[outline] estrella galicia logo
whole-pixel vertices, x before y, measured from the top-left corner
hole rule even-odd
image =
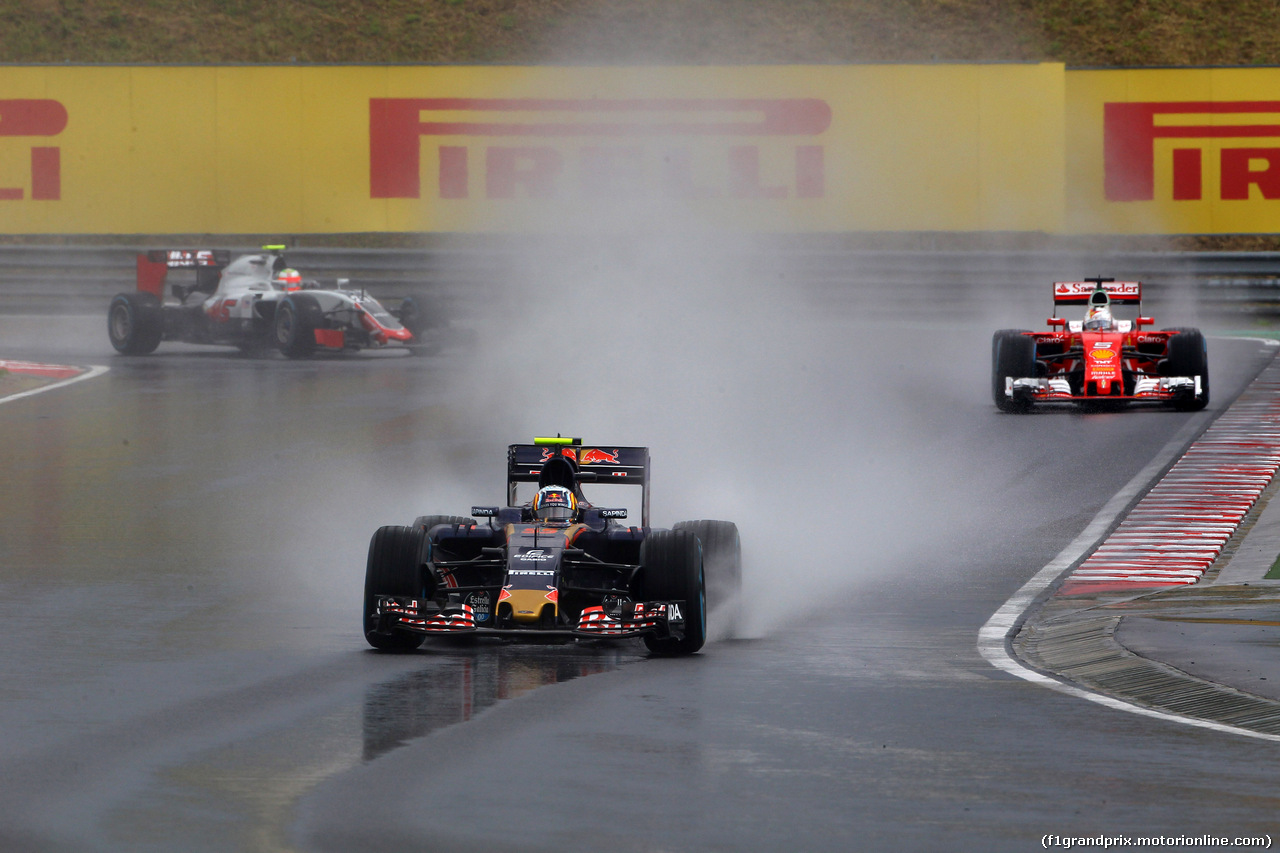
[[[491,602],[488,593],[484,591],[480,591],[471,594],[468,598],[467,602],[472,609],[474,617],[477,622],[484,622],[488,620],[490,613]]]

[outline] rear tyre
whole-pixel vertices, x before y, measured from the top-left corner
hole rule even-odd
[[[681,521],[672,526],[676,530],[690,530],[700,540],[706,591],[707,610],[715,616],[713,622],[724,624],[730,637],[736,633],[741,607],[740,600],[742,571],[740,538],[737,526],[732,522],[717,520]]]
[[[322,321],[323,313],[318,301],[310,294],[293,294],[281,300],[276,309],[273,325],[273,337],[276,347],[288,358],[304,358],[312,355],[316,348],[315,330],[319,327]]]
[[[1203,409],[1209,401],[1209,375],[1207,361],[1207,346],[1202,333],[1196,328],[1185,327],[1172,329],[1178,333],[1169,339],[1167,358],[1164,367],[1165,376],[1199,376],[1201,381],[1201,391],[1200,395],[1175,402],[1174,407],[1182,411],[1195,411]]]
[[[148,354],[155,350],[163,337],[163,311],[159,298],[153,294],[144,292],[130,292],[115,295],[110,304],[108,314],[108,332],[111,343],[118,352],[128,355]]]
[[[1033,377],[1036,373],[1035,340],[1020,330],[1000,330],[993,334],[992,355],[993,399],[998,409],[1004,412],[1024,413],[1030,410],[1032,403],[1028,400],[1021,400],[1005,396],[1006,377],[1021,378]]]
[[[400,526],[383,526],[376,531],[371,541],[368,555],[364,591],[363,628],[366,639],[373,648],[384,651],[408,651],[418,648],[424,641],[424,635],[402,630],[393,630],[390,634],[377,632],[376,608],[378,595],[418,598],[423,597],[421,561],[424,535],[419,529]]]
[[[696,535],[691,530],[658,530],[650,532],[641,546],[640,557],[643,594],[647,601],[680,601],[684,618],[684,638],[679,640],[646,635],[643,640],[649,650],[660,655],[686,655],[696,653],[705,643],[706,599],[701,546]]]

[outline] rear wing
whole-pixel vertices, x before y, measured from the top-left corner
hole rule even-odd
[[[137,287],[139,291],[152,293],[162,299],[168,269],[195,269],[197,280],[195,290],[211,292],[215,289],[222,270],[231,262],[231,250],[208,250],[172,249],[168,250],[152,250],[137,255]]]
[[[539,483],[547,461],[560,457],[572,464],[578,483],[610,483],[642,487],[642,526],[648,527],[649,501],[650,456],[648,447],[597,446],[583,447],[580,438],[557,438],[535,438],[535,444],[511,444],[508,451],[508,506],[516,505],[516,488],[518,483]]]
[[[1117,281],[1105,278],[1094,278],[1081,281],[1066,281],[1054,282],[1053,291],[1055,316],[1059,305],[1089,305],[1091,295],[1100,287],[1106,291],[1112,304],[1141,306],[1141,283],[1137,281]]]

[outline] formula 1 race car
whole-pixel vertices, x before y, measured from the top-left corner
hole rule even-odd
[[[264,352],[276,347],[290,358],[307,357],[318,351],[341,352],[366,348],[405,347],[411,352],[432,354],[439,349],[439,332],[444,324],[439,312],[423,295],[403,298],[394,311],[389,311],[368,293],[343,287],[346,281],[340,278],[335,288],[325,289],[289,268],[281,246],[265,246],[263,253],[245,254],[232,261],[227,250],[154,250],[137,256],[137,290],[113,296],[108,312],[108,332],[113,347],[122,354],[136,355],[153,352],[162,340],[233,345],[246,352]],[[163,288],[170,269],[194,270],[194,282],[172,284],[168,299]]]
[[[582,447],[581,440],[556,437],[508,447],[507,506],[472,506],[471,517],[419,516],[410,526],[384,526],[375,532],[369,548],[364,590],[363,627],[368,644],[379,650],[417,649],[428,635],[486,635],[524,640],[572,641],[576,639],[641,637],[648,648],[657,654],[682,655],[697,652],[705,641],[708,610],[735,597],[741,579],[739,534],[734,523],[710,520],[682,522],[667,530],[648,527],[650,457],[647,447]],[[628,509],[593,506],[582,494],[583,483],[605,483],[640,487],[641,527],[620,524]],[[521,484],[537,484],[531,501],[517,503]]]
[[[1155,321],[1141,314],[1141,282],[1092,277],[1083,281],[1054,282],[1054,315],[1047,321],[1052,331],[1001,330],[994,333],[992,353],[994,403],[1004,412],[1028,412],[1035,403],[1076,403],[1092,408],[1119,406],[1135,402],[1161,403],[1185,411],[1201,410],[1209,402],[1209,377],[1205,337],[1196,328],[1178,327],[1162,330],[1143,330]],[[1085,318],[1071,321],[1057,317],[1059,305],[1087,305]],[[1138,305],[1138,316],[1132,321],[1113,318],[1112,305]]]

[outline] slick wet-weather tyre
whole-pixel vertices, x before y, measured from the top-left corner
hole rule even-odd
[[[110,304],[108,314],[108,330],[110,342],[118,352],[128,355],[138,355],[151,353],[157,348],[163,336],[163,311],[159,298],[153,294],[144,292],[130,292],[115,295]]]
[[[424,642],[424,635],[407,631],[393,630],[389,633],[379,633],[376,612],[378,595],[418,598],[423,596],[421,560],[425,534],[419,529],[401,526],[384,526],[375,532],[369,548],[364,589],[363,612],[363,628],[366,639],[373,648],[384,651],[409,651],[417,648]]]
[[[742,571],[740,535],[737,526],[733,522],[717,520],[678,521],[672,529],[692,531],[699,539],[701,546],[708,612],[713,614],[712,622],[717,626],[717,633],[727,630],[730,635],[736,632],[739,614]]]
[[[1031,405],[1030,401],[1012,399],[1005,394],[1006,377],[1023,378],[1036,376],[1035,341],[1021,330],[998,330],[993,336],[992,353],[993,399],[999,411],[1020,413],[1030,411]]]
[[[1177,409],[1184,411],[1194,411],[1203,409],[1209,401],[1209,376],[1207,360],[1207,347],[1203,334],[1197,328],[1183,327],[1170,330],[1179,333],[1169,338],[1167,358],[1164,367],[1164,375],[1169,376],[1199,376],[1201,381],[1201,392],[1199,396],[1179,401],[1174,404]]]
[[[418,339],[424,332],[445,327],[448,323],[442,301],[438,298],[419,293],[405,297],[400,304],[397,314],[401,323]]]
[[[316,350],[315,330],[322,324],[323,312],[318,301],[312,295],[295,293],[281,300],[276,309],[273,326],[273,338],[278,349],[288,358],[303,358],[311,356]]]
[[[698,538],[691,530],[673,530],[652,530],[642,544],[640,554],[642,585],[645,599],[651,601],[680,601],[684,623],[684,639],[662,638],[646,635],[644,641],[649,650],[659,655],[686,655],[696,653],[705,643],[706,619],[706,601],[702,551]]]
[[[400,323],[414,336],[409,348],[411,354],[429,356],[438,354],[441,350],[442,332],[447,325],[442,300],[422,294],[414,294],[403,299],[396,313]]]

